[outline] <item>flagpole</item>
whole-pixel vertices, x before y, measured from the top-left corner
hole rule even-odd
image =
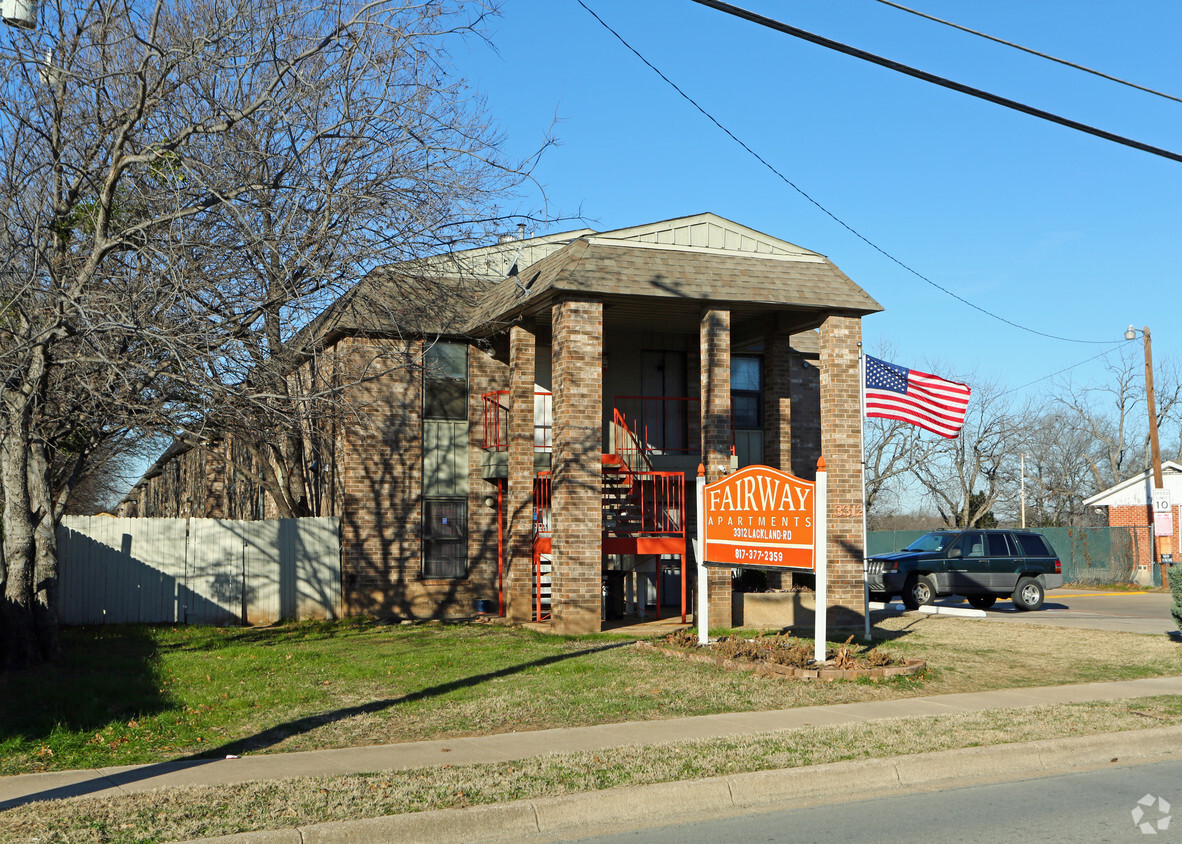
[[[860,508],[862,516],[862,541],[864,601],[864,639],[869,641],[871,637],[867,552],[866,477],[865,421],[866,417],[866,401],[865,397],[866,379],[866,363],[864,349],[859,341],[859,357],[860,419],[861,469],[861,495]]]

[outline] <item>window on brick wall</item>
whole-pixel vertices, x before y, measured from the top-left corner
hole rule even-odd
[[[468,419],[467,344],[439,340],[428,348],[424,355],[423,405],[425,418],[463,420]]]
[[[457,578],[467,576],[467,499],[461,498],[444,499],[424,499],[423,506],[424,542],[423,547],[423,576],[430,578]]]
[[[468,445],[468,348],[466,344],[441,340],[433,344],[424,354],[423,389],[423,552],[422,575],[427,578],[459,578],[467,575]]]
[[[735,429],[760,429],[763,424],[762,414],[763,410],[762,393],[763,376],[762,371],[763,359],[757,356],[735,355],[731,361],[731,396],[733,423]]]

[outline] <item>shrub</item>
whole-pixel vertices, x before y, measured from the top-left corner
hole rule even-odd
[[[1182,630],[1182,566],[1171,566],[1168,570],[1168,578],[1172,599],[1171,614],[1177,626]]]

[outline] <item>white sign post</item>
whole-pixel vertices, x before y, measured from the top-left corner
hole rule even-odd
[[[704,467],[699,463],[696,487],[696,530],[698,538],[693,541],[697,570],[697,608],[696,615],[699,645],[703,646],[708,644],[708,610],[709,598],[708,575],[704,557],[705,493],[705,478]]]
[[[827,474],[823,457],[818,460],[816,479],[815,526],[815,580],[815,634],[814,661],[819,664],[826,662],[827,650]]]

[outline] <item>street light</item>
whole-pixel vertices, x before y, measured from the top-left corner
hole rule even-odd
[[[1153,379],[1151,341],[1150,329],[1146,326],[1141,331],[1144,342],[1145,373],[1151,454],[1155,490],[1164,489],[1159,445]],[[1155,526],[1153,548],[1158,563],[1163,585],[1167,583],[1165,563],[1161,562],[1157,547],[1156,527]],[[1124,335],[1126,340],[1134,340],[1137,333],[1136,329],[1130,324]]]
[[[36,29],[39,0],[0,0],[0,16],[6,24],[27,29]]]

